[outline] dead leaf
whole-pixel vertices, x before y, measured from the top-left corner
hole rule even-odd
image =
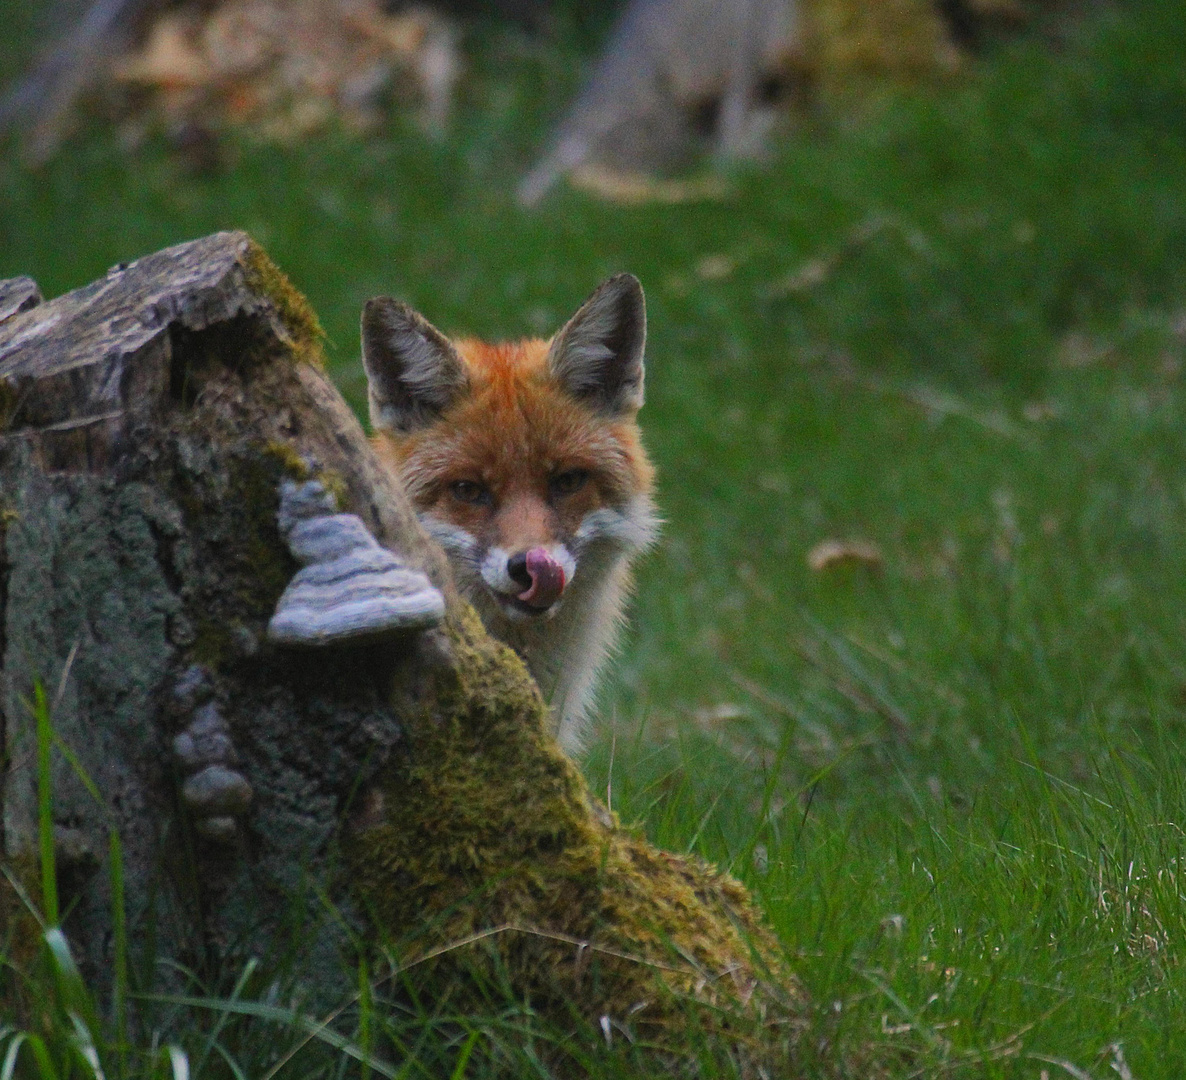
[[[748,714],[743,707],[735,703],[723,702],[715,705],[698,708],[693,713],[694,719],[703,726],[711,726],[717,724],[735,722],[746,718]]]
[[[929,244],[921,234],[881,215],[874,215],[849,228],[834,248],[804,262],[790,274],[765,289],[765,296],[770,299],[807,292],[825,282],[843,262],[861,250],[873,239],[888,229],[899,231],[914,253],[923,254],[929,250]]]
[[[808,260],[771,291],[788,294],[800,294],[809,291],[825,281],[834,271],[840,260],[839,256],[835,254],[829,257],[824,257]]]
[[[807,563],[811,570],[818,573],[830,570],[841,566],[862,566],[875,572],[880,572],[884,567],[884,558],[878,545],[870,541],[858,539],[846,540],[828,539],[818,543],[807,553]]]

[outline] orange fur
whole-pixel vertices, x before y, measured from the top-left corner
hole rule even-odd
[[[598,507],[620,503],[634,493],[652,491],[654,471],[642,447],[639,428],[633,419],[608,422],[556,385],[546,369],[547,341],[538,339],[491,344],[470,338],[454,342],[470,376],[470,392],[435,424],[402,437],[383,431],[375,436],[376,449],[401,476],[417,510],[438,512],[458,525],[513,544],[514,540],[547,542],[553,535],[571,534],[581,516]],[[451,481],[477,478],[514,507],[533,503],[538,516],[533,529],[513,514],[488,515],[450,501],[447,488]],[[546,509],[546,478],[573,467],[588,470],[592,483],[578,506],[570,501],[554,518]]]

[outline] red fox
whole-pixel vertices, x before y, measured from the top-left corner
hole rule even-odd
[[[362,314],[362,342],[374,443],[381,459],[399,475],[425,527],[447,552],[459,588],[478,611],[489,631],[519,652],[550,703],[562,747],[579,751],[597,674],[615,643],[631,582],[629,568],[634,557],[653,543],[658,525],[653,498],[653,468],[643,448],[636,417],[644,396],[645,303],[642,288],[634,276],[620,273],[604,281],[552,339],[493,344],[474,339],[449,340],[409,306],[388,296],[369,300]]]

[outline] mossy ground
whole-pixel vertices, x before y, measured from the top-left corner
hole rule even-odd
[[[780,1039],[790,1042],[803,1001],[794,978],[746,891],[736,881],[694,856],[671,856],[621,826],[591,795],[578,770],[554,745],[543,700],[517,656],[485,635],[473,611],[463,607],[450,620],[447,638],[451,664],[438,666],[429,693],[421,684],[399,709],[410,734],[408,755],[383,786],[382,822],[362,831],[351,845],[352,877],[381,931],[404,945],[403,962],[417,963],[429,953],[439,992],[455,1000],[481,965],[492,982],[502,973],[514,993],[559,1018],[574,1013],[640,1032],[659,1046],[675,1047],[674,1023],[686,1024],[688,1003],[703,1002],[710,1022],[750,1014],[752,1031],[736,1035],[759,1044],[759,1020],[768,1020],[767,1057]]]

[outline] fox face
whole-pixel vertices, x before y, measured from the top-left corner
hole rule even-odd
[[[420,438],[410,438],[396,449],[401,475],[425,526],[450,554],[462,590],[492,601],[503,616],[513,621],[554,618],[563,607],[584,560],[601,542],[627,546],[645,541],[630,530],[630,502],[642,479],[635,432],[613,431],[559,389],[512,368],[542,361],[524,346],[514,353],[463,341],[457,351],[477,370],[493,366],[498,376],[479,387]]]
[[[362,319],[363,354],[377,452],[401,479],[425,528],[447,552],[459,587],[483,617],[489,630],[520,651],[545,693],[560,694],[561,735],[566,714],[583,712],[594,674],[612,641],[627,587],[629,557],[651,544],[657,527],[652,501],[653,471],[642,446],[636,416],[643,403],[645,310],[642,288],[632,275],[620,274],[605,281],[552,339],[490,344],[473,339],[449,340],[409,306],[387,297],[368,301]]]

